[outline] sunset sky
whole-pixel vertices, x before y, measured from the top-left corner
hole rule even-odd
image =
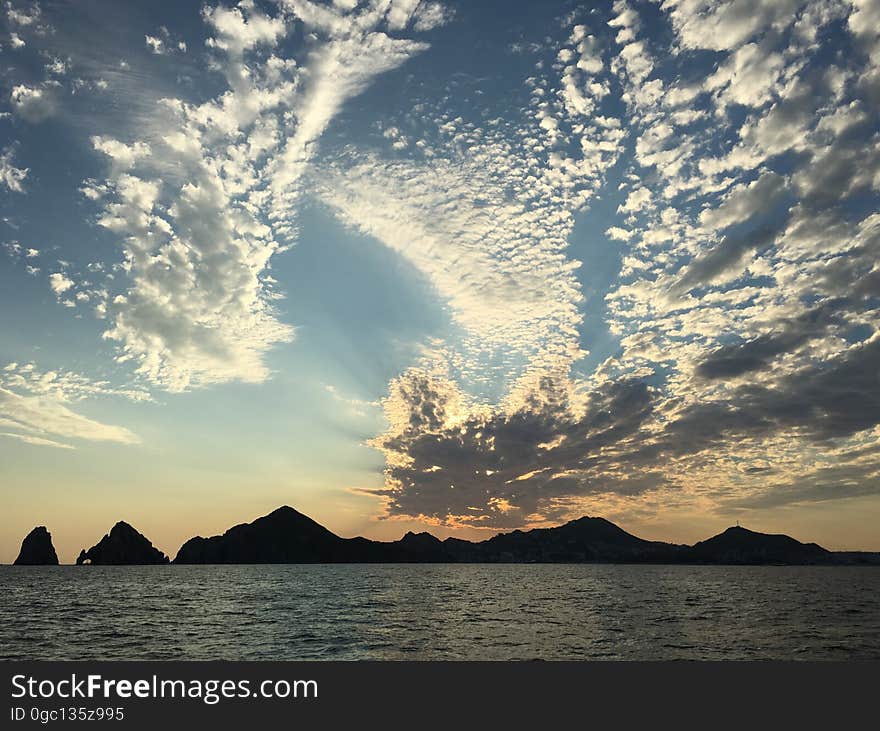
[[[237,3],[11,0],[0,8],[0,562],[11,562],[30,528],[46,524],[65,563],[124,518],[172,556],[182,543],[290,504],[340,534],[396,539],[408,529],[475,538],[514,528],[553,525],[584,514],[605,516],[641,537],[691,543],[735,523],[840,549],[880,549],[880,0],[619,0],[612,2],[377,0],[247,0]]]

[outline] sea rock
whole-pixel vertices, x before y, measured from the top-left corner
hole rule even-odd
[[[155,548],[149,540],[126,522],[120,521],[111,529],[110,533],[104,536],[99,543],[88,550],[82,550],[76,561],[77,565],[87,564],[96,565],[144,565],[165,564],[169,563],[169,559],[162,552]]]
[[[23,540],[20,552],[14,564],[23,566],[46,565],[58,565],[59,561],[51,539],[51,535],[45,526],[37,526]]]

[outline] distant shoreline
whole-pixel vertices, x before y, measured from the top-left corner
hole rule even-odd
[[[501,533],[478,543],[451,537],[442,541],[429,533],[406,533],[400,540],[389,542],[373,541],[362,537],[342,538],[292,507],[282,506],[264,517],[232,527],[223,534],[206,538],[198,536],[185,541],[172,561],[131,525],[121,520],[97,544],[79,554],[76,565],[170,565],[376,564],[608,564],[631,565],[859,565],[880,566],[880,552],[830,551],[814,543],[803,543],[784,534],[765,534],[735,526],[692,546],[645,540],[631,534],[604,518],[585,516],[556,527]],[[24,540],[16,565],[59,565],[47,527],[38,525]]]

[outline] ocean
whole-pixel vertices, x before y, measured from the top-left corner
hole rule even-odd
[[[528,660],[597,659],[620,660],[880,660],[880,567],[740,567],[718,566],[577,565],[359,565],[84,567],[0,567],[0,659],[133,660],[137,659],[212,660]]]

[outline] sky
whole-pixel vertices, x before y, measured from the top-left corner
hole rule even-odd
[[[212,535],[288,503],[340,534],[393,540],[409,529],[479,539],[503,530],[555,525],[584,514],[604,516],[641,537],[691,543],[735,523],[840,549],[880,548],[880,0],[618,0],[603,2],[466,0],[247,0],[225,3],[7,0],[0,9],[0,559],[11,563],[30,528],[46,524],[65,563],[124,518],[171,556],[192,535]]]

